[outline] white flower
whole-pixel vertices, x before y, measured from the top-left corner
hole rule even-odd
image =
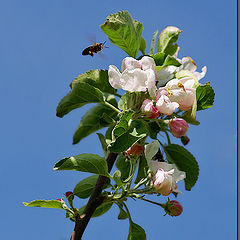
[[[156,101],[160,101],[157,99],[163,98],[162,95],[166,95],[168,98],[170,102],[174,103],[174,102],[179,104],[179,106],[178,106],[180,110],[187,111],[191,109],[194,103],[196,96],[196,89],[195,89],[197,85],[196,83],[196,79],[192,77],[184,77],[180,79],[173,79],[168,82],[165,87],[161,88],[158,89],[156,96]]]
[[[197,82],[206,75],[207,68],[205,65],[202,69],[202,72],[200,73],[196,71],[197,69],[197,67],[194,61],[189,57],[183,57],[182,59],[178,59],[177,56],[177,54],[174,55],[174,56],[181,64],[182,65],[178,67],[174,66],[171,65],[163,68],[157,72],[158,87],[162,87],[165,86],[168,81],[174,78],[174,74],[179,73],[182,71],[185,71],[185,73],[189,72],[190,73],[189,77],[191,75],[195,77]]]
[[[182,64],[179,68],[178,71],[185,70],[187,70],[194,74],[198,81],[205,76],[205,75],[207,71],[207,67],[205,65],[202,69],[202,72],[201,73],[197,72],[196,73],[197,67],[195,63],[192,58],[188,57],[184,57],[180,60],[181,59],[176,59]]]
[[[157,99],[156,107],[158,111],[162,114],[167,115],[171,115],[179,106],[180,105],[176,102],[171,102],[169,98],[167,96],[163,95],[162,94],[158,100]]]
[[[111,86],[117,89],[123,88],[121,89],[131,92],[144,92],[148,89],[150,96],[154,98],[155,97],[156,89],[155,83],[156,79],[156,66],[152,57],[144,56],[140,61],[130,57],[126,57],[122,62],[122,74],[114,65],[110,65],[108,70],[109,82]]]
[[[160,193],[165,196],[169,195],[172,191],[177,192],[178,192],[176,183],[181,180],[183,180],[186,176],[185,172],[181,171],[177,169],[176,165],[163,162],[161,162],[153,161],[152,159],[156,154],[157,153],[160,146],[159,142],[156,140],[151,143],[146,145],[145,146],[145,156],[149,167],[153,173],[154,174],[153,181],[153,185],[156,191],[156,192]]]
[[[179,79],[181,80],[175,79],[174,79],[168,82],[166,86],[168,93],[167,95],[171,101],[177,102],[179,105],[179,109],[185,111],[187,111],[191,109],[194,103],[196,96],[196,88],[195,90],[196,83],[195,79],[191,77],[186,77],[184,78]]]

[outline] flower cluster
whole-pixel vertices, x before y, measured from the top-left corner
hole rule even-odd
[[[146,56],[142,57],[141,60],[137,60],[131,57],[127,57],[122,61],[121,72],[119,70],[116,66],[110,65],[108,70],[109,82],[111,86],[117,89],[122,89],[128,92],[148,92],[148,96],[142,103],[141,110],[145,117],[149,119],[156,119],[160,116],[172,116],[172,120],[168,121],[170,130],[173,135],[178,138],[185,136],[189,126],[185,120],[181,118],[174,118],[173,115],[176,110],[183,111],[190,111],[196,103],[196,89],[199,84],[199,80],[205,76],[207,68],[203,66],[201,74],[196,71],[197,67],[193,60],[189,57],[185,57],[181,59],[177,59],[177,52],[175,55],[176,60],[180,63],[179,67],[172,65],[164,67],[158,71],[154,60],[152,57]]]

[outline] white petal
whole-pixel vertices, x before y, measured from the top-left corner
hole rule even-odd
[[[182,58],[181,62],[182,64],[179,68],[179,70],[185,69],[183,70],[189,70],[191,72],[195,72],[197,68],[197,66],[196,65],[190,57],[185,57],[183,58]]]
[[[157,100],[156,106],[159,112],[165,115],[171,115],[179,106],[180,105],[176,102],[171,102],[167,96],[163,95],[161,95],[161,96],[158,101]]]
[[[150,95],[151,98],[155,98],[157,89],[156,86],[156,80],[154,71],[151,69],[146,70],[145,72],[147,75],[147,85],[148,91]]]
[[[126,69],[122,74],[122,79],[125,84],[126,85],[122,86],[122,89],[130,92],[141,91],[145,92],[147,88],[146,83],[147,85],[147,75],[145,72],[138,68],[135,69],[130,71]]]
[[[175,89],[179,89],[178,83],[179,85],[179,80],[175,78],[176,79],[173,79],[166,84],[166,88]]]
[[[164,68],[163,68],[157,72],[158,87],[160,87],[165,86],[168,81],[174,77],[174,74],[172,74],[176,71],[177,67],[173,66],[168,66]]]
[[[141,109],[143,112],[152,112],[153,102],[149,99],[145,99],[142,104]]]
[[[145,56],[140,60],[139,61],[140,66],[141,64],[141,69],[145,71],[145,70],[150,69],[152,69],[155,73],[156,71],[156,65],[154,59],[151,57]]]
[[[195,84],[195,80],[191,77],[186,77],[182,78],[178,81],[183,84],[184,88],[193,88]]]
[[[141,68],[141,66],[139,62],[140,61],[138,61],[135,59],[131,57],[127,57],[123,59],[121,69],[122,69],[122,73],[125,69],[130,70],[132,70],[136,68]]]
[[[173,177],[176,182],[176,183],[180,181],[180,180],[184,180],[182,179],[186,178],[186,173],[182,171],[178,170],[177,166],[174,164],[172,164],[172,166],[174,170]]]
[[[147,162],[150,163],[150,162],[154,156],[155,156],[158,151],[160,147],[160,144],[158,140],[153,141],[152,143],[145,145],[145,149],[144,151]]]
[[[122,88],[121,79],[121,74],[117,67],[113,65],[110,65],[109,67],[108,74],[109,78],[109,82],[112,87],[116,89],[118,89]]]
[[[205,65],[202,69],[202,72],[201,73],[197,72],[194,72],[194,75],[197,77],[198,81],[201,79],[205,76],[207,71],[207,67]]]
[[[154,180],[155,178],[155,183],[159,185],[160,184],[164,181],[165,177],[165,173],[164,170],[160,169],[156,169],[158,170],[155,172]]]

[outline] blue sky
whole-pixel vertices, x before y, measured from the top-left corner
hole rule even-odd
[[[64,211],[52,209],[26,208],[20,202],[38,199],[56,199],[62,197],[64,192],[72,190],[77,183],[88,174],[68,171],[56,173],[52,170],[54,163],[66,156],[89,152],[101,155],[102,151],[95,133],[77,145],[72,145],[72,136],[81,118],[89,106],[73,111],[62,119],[55,117],[57,104],[69,90],[69,85],[74,77],[90,69],[107,69],[111,63],[119,67],[126,54],[108,41],[109,48],[103,50],[105,58],[85,56],[81,55],[82,50],[90,44],[89,36],[94,35],[99,43],[108,39],[98,26],[103,23],[109,14],[122,10],[128,10],[133,17],[144,24],[143,36],[146,40],[148,50],[152,34],[156,29],[160,30],[170,25],[176,26],[183,30],[178,41],[181,48],[179,56],[191,56],[200,69],[206,65],[208,69],[207,75],[201,82],[211,82],[216,94],[214,107],[198,113],[197,119],[201,122],[200,126],[190,128],[188,132],[191,141],[187,147],[198,160],[200,168],[199,180],[191,192],[184,191],[182,184],[179,188],[185,193],[178,197],[184,208],[183,214],[175,218],[168,216],[163,217],[162,209],[143,202],[127,200],[134,221],[144,228],[149,240],[164,239],[182,239],[186,240],[215,239],[221,240],[236,239],[237,197],[236,176],[237,156],[236,100],[237,96],[236,37],[236,1],[219,0],[185,1],[136,0],[128,1],[100,1],[55,0],[49,1],[11,0],[1,1],[0,16],[1,36],[0,40],[1,90],[0,99],[1,113],[1,159],[0,178],[1,200],[1,238],[46,240],[51,239],[61,240],[69,239],[74,224],[64,218]],[[111,239],[120,240],[127,239],[128,221],[117,221],[118,209],[114,206],[107,214],[90,222],[85,233],[85,239]],[[78,200],[79,206],[86,203],[82,200]],[[160,197],[159,201],[165,202],[166,198]]]

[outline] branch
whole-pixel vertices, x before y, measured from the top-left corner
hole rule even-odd
[[[102,204],[104,200],[104,197],[100,195],[103,189],[103,187],[106,182],[108,178],[100,175],[97,181],[94,189],[89,199],[85,209],[82,215],[77,214],[76,219],[75,226],[70,240],[81,240],[86,227],[87,227],[88,223],[96,208]],[[108,172],[110,172],[116,159],[118,154],[116,153],[109,153],[108,157],[107,158]]]

